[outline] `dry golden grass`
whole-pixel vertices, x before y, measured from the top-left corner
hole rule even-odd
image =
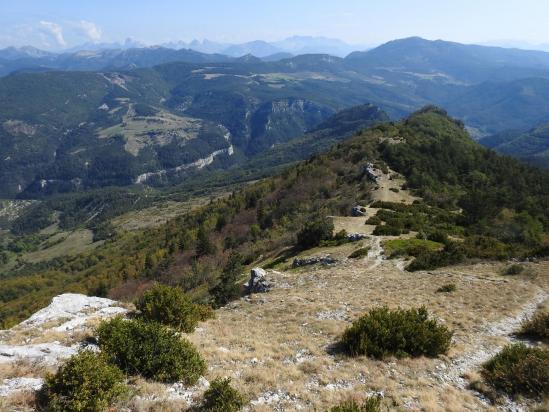
[[[56,368],[39,363],[23,359],[19,359],[11,363],[0,363],[0,382],[6,379],[22,377],[31,377],[44,376],[46,373],[54,371]]]
[[[131,231],[144,229],[159,226],[176,217],[208,204],[213,199],[227,197],[232,192],[222,191],[215,191],[206,196],[199,196],[193,197],[187,201],[175,202],[177,201],[165,201],[160,204],[149,207],[141,210],[129,212],[113,219],[112,224],[117,230],[126,231]]]
[[[209,377],[224,376],[231,377],[235,386],[251,399],[270,398],[269,393],[278,393],[280,399],[271,403],[252,403],[251,411],[272,410],[276,405],[292,411],[299,406],[309,410],[323,410],[354,395],[382,391],[393,410],[459,411],[466,410],[491,410],[471,392],[454,385],[444,385],[436,378],[439,368],[451,365],[452,360],[475,349],[473,338],[486,333],[484,326],[521,311],[524,305],[548,287],[547,273],[549,262],[528,265],[537,276],[508,278],[500,275],[501,264],[487,263],[465,265],[428,272],[407,273],[399,269],[394,261],[386,261],[372,269],[371,258],[356,262],[346,261],[330,268],[312,267],[289,271],[270,273],[277,286],[272,292],[243,299],[220,310],[216,319],[206,323],[190,336],[210,365]],[[332,353],[330,349],[350,322],[369,309],[381,305],[392,307],[412,307],[425,305],[433,315],[455,332],[455,342],[448,355],[438,359],[427,358],[377,361],[366,358],[351,359]],[[456,283],[457,289],[453,294],[440,294],[435,291],[447,282]],[[494,344],[501,344],[505,338],[494,338]],[[490,343],[489,336],[481,336]]]
[[[34,391],[21,391],[17,392],[6,398],[0,398],[0,412],[27,412],[36,411],[36,397]]]

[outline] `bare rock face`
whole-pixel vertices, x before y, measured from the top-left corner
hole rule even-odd
[[[264,293],[269,291],[273,286],[273,284],[267,280],[267,273],[264,269],[260,268],[252,268],[250,279],[246,285],[246,291],[248,294],[257,293]]]
[[[338,261],[329,255],[323,256],[317,256],[302,258],[297,258],[293,260],[292,267],[294,268],[311,265],[318,264],[327,265],[336,264]]]
[[[0,398],[8,396],[21,391],[30,391],[37,390],[43,385],[42,373],[45,367],[56,366],[85,347],[92,350],[98,350],[94,345],[86,345],[81,342],[80,333],[85,332],[92,329],[95,322],[115,316],[124,314],[129,310],[121,306],[119,302],[99,297],[91,297],[79,294],[68,293],[54,297],[49,305],[35,313],[28,319],[8,330],[0,331],[0,367],[14,367],[17,372],[16,364],[32,365],[30,373],[36,376],[15,376],[0,380]]]

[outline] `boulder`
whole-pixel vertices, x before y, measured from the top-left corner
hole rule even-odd
[[[364,168],[364,174],[367,179],[375,183],[377,182],[380,176],[379,177],[379,172],[377,171],[372,163],[368,163]]]
[[[265,270],[261,268],[253,268],[251,271],[250,279],[245,286],[246,286],[246,291],[248,294],[255,293],[264,293],[269,291],[273,286],[273,284],[267,280],[267,274]]]
[[[356,206],[352,208],[351,215],[354,217],[360,217],[365,216],[367,215],[366,210],[366,208],[362,206]]]
[[[352,234],[347,234],[347,236],[346,237],[348,241],[353,242],[359,241],[364,239],[368,239],[369,237],[368,235],[360,233],[350,233]]]
[[[329,265],[337,263],[337,260],[329,255],[323,256],[317,256],[302,258],[295,258],[291,266],[295,268],[310,265],[318,264]]]

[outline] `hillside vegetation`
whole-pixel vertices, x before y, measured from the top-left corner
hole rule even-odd
[[[549,124],[544,123],[528,131],[523,132],[514,130],[506,131],[481,139],[480,143],[501,153],[520,158],[528,162],[541,167],[549,168]]]
[[[400,122],[378,125],[275,177],[265,179],[233,193],[230,197],[215,201],[197,211],[170,221],[162,226],[140,232],[119,234],[88,254],[25,266],[4,276],[0,290],[0,316],[5,326],[25,317],[62,291],[78,291],[127,299],[139,295],[142,286],[155,279],[181,286],[199,301],[206,301],[230,255],[237,256],[243,265],[272,262],[278,253],[293,254],[297,249],[296,234],[307,222],[322,221],[327,215],[349,215],[356,204],[371,204],[371,191],[376,185],[365,176],[367,164],[373,163],[381,170],[389,168],[407,177],[407,186],[424,199],[411,205],[378,202],[377,230],[398,233],[417,232],[417,236],[441,243],[443,248],[426,248],[416,257],[417,265],[411,269],[442,266],[471,258],[503,259],[512,257],[541,256],[548,254],[549,206],[549,180],[547,172],[525,166],[512,159],[500,156],[482,147],[470,139],[461,123],[450,118],[440,109],[429,107]]]
[[[252,57],[236,59],[184,50],[171,50],[162,48],[103,51],[88,55],[62,55],[60,65],[47,66],[58,57],[48,56],[39,58],[40,66],[74,71],[17,72],[0,78],[0,193],[1,198],[34,197],[107,186],[127,186],[135,183],[164,186],[180,182],[194,172],[207,168],[218,170],[242,164],[316,128],[340,110],[369,102],[383,110],[394,119],[399,119],[427,104],[442,105],[465,122],[480,137],[512,129],[525,130],[548,120],[549,53],[502,49],[410,38],[393,41],[366,52],[353,53],[345,59],[321,54],[308,54],[268,63]],[[342,121],[341,134],[349,133]],[[310,142],[304,148],[316,146]]]

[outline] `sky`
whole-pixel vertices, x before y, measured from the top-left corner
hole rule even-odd
[[[340,39],[352,44],[374,45],[398,38],[413,36],[481,44],[492,43],[549,44],[549,0],[275,0],[203,0],[199,1],[175,0],[0,0],[0,47],[31,45],[44,49],[59,50],[90,42],[122,42],[129,37],[150,45],[180,40],[205,39],[221,42],[236,43],[260,39],[273,41],[296,35],[321,36]]]

